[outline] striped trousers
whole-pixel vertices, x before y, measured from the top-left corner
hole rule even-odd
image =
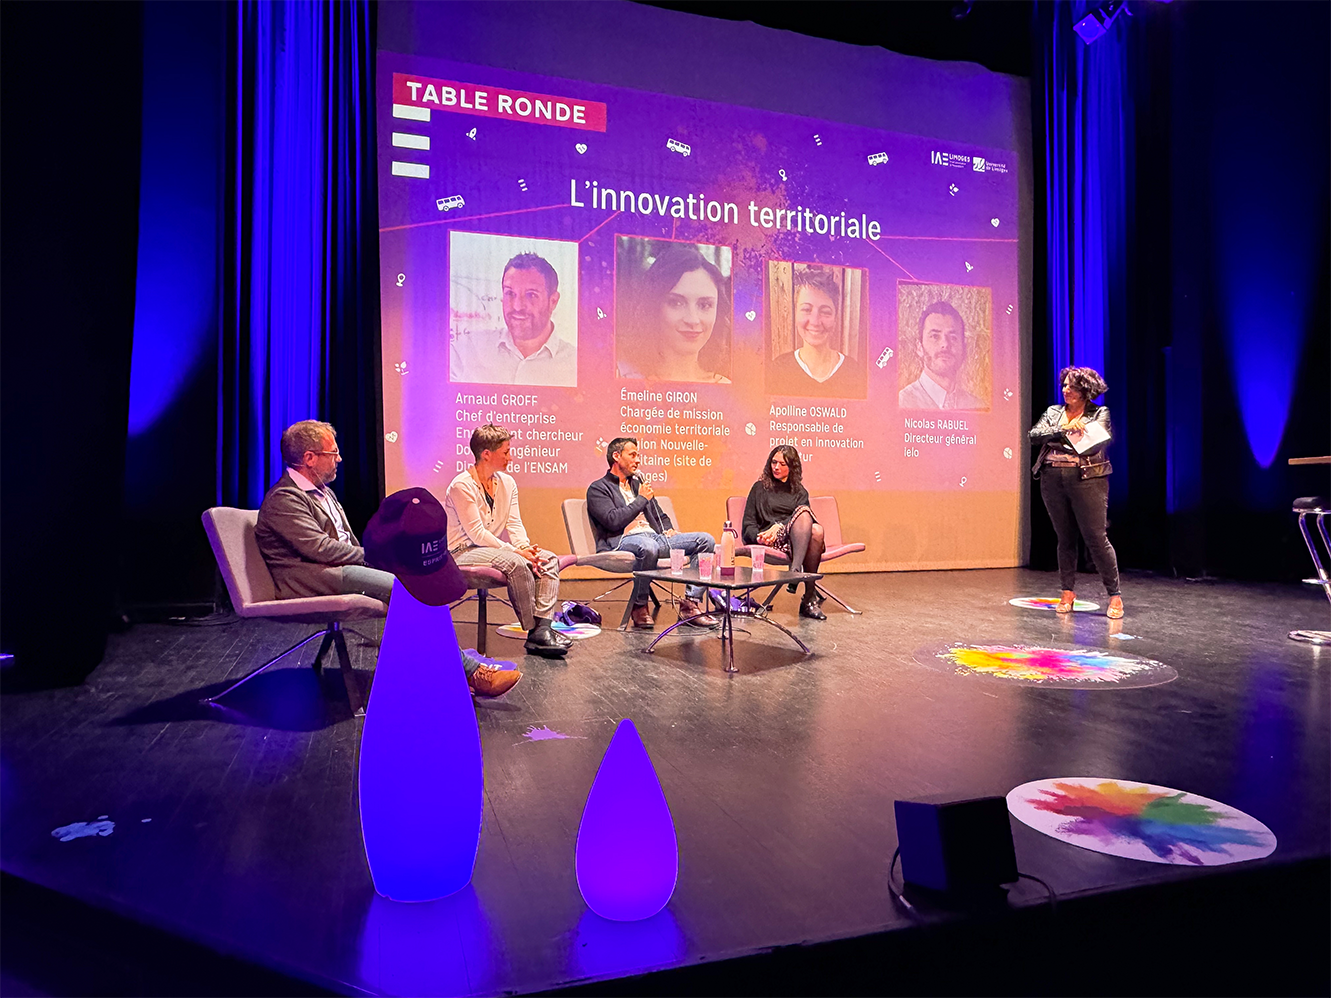
[[[526,559],[516,553],[500,548],[472,547],[453,553],[454,561],[461,566],[490,566],[502,572],[506,580],[509,599],[524,628],[530,631],[534,627],[536,618],[552,618],[558,603],[559,576],[558,557],[551,552],[541,549],[538,556],[539,568],[534,572],[533,567]]]

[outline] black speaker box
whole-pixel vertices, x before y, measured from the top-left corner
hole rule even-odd
[[[1006,800],[1002,797],[989,797],[966,800],[950,800],[941,796],[894,802],[894,807],[904,880],[908,883],[947,893],[964,893],[984,890],[1017,880],[1018,874]]]

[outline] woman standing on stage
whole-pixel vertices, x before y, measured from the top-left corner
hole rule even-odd
[[[1029,433],[1030,440],[1041,445],[1032,473],[1040,482],[1041,494],[1058,538],[1058,561],[1062,590],[1057,610],[1061,613],[1071,613],[1075,600],[1078,530],[1085,542],[1110,597],[1106,616],[1118,619],[1124,615],[1116,553],[1107,536],[1108,476],[1113,470],[1104,453],[1112,436],[1109,409],[1092,401],[1108,389],[1100,374],[1090,367],[1068,367],[1059,374],[1064,405],[1050,406]]]
[[[792,571],[817,572],[825,546],[823,528],[814,519],[808,494],[802,483],[802,465],[797,449],[788,445],[778,445],[770,453],[760,478],[751,488],[747,498],[742,527],[742,536],[745,544],[760,544],[780,551],[789,556]],[[825,621],[815,581],[811,580],[805,583],[805,592],[799,610],[800,616]],[[790,583],[788,591],[795,592],[797,583]]]

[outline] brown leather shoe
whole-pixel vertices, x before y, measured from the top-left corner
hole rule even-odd
[[[695,618],[687,621],[689,626],[708,628],[714,628],[719,625],[719,621],[709,613],[703,613],[704,607],[697,602],[687,598],[683,598],[678,601],[677,607],[680,621],[691,617]]]
[[[516,669],[503,670],[483,665],[477,667],[468,678],[468,684],[475,695],[488,698],[498,697],[509,691],[524,675]]]
[[[646,603],[631,609],[631,619],[635,628],[653,630],[655,625],[651,613],[650,608]]]

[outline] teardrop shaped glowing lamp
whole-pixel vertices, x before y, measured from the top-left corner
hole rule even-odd
[[[415,598],[398,580],[394,585],[363,729],[358,774],[362,836],[374,886],[379,894],[396,901],[430,901],[454,894],[470,882],[478,850],[483,808],[483,768],[479,730],[448,606],[430,606]]]
[[[577,838],[575,868],[580,892],[591,910],[605,918],[621,922],[650,918],[669,902],[678,879],[678,847],[673,821],[660,781],[633,722],[627,717],[619,722],[599,767],[584,808]]]

